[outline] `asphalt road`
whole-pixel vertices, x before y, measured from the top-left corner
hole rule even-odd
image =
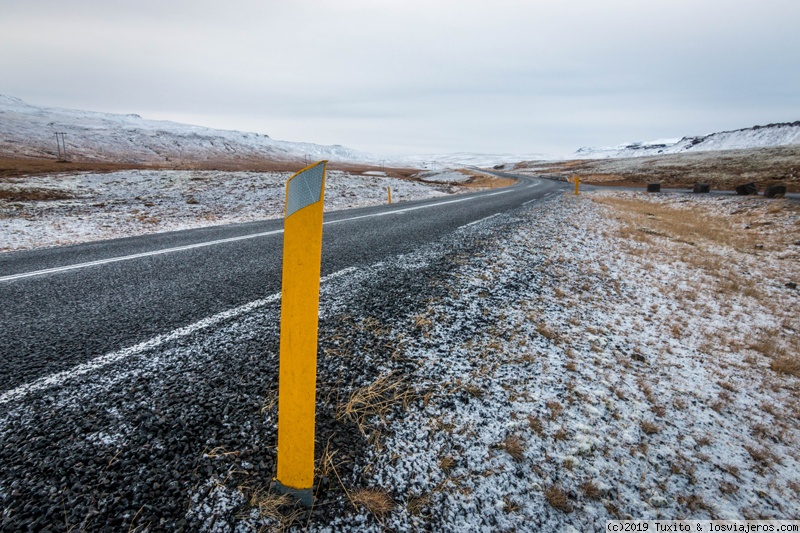
[[[120,350],[216,314],[281,292],[282,219],[254,223],[230,225],[0,255],[0,382],[0,393],[41,378],[66,370],[104,354]],[[571,184],[551,180],[522,177],[515,186],[468,194],[327,213],[324,219],[322,275],[383,260],[409,252],[463,226],[569,189]]]

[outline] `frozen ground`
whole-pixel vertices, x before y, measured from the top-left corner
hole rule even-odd
[[[281,217],[284,209],[286,180],[293,174],[286,172],[245,172],[132,170],[107,173],[87,173],[7,178],[0,185],[0,218],[0,252],[35,248],[240,222],[246,222]],[[460,189],[437,183],[423,183],[376,175],[364,176],[329,170],[325,190],[325,210],[339,210],[388,202],[387,186],[391,188],[393,202],[447,195]]]
[[[761,199],[722,199],[675,196],[644,197],[650,227],[627,228],[613,200],[641,201],[630,193],[610,193],[592,198],[568,196],[512,217],[495,217],[491,227],[484,225],[485,249],[474,255],[453,257],[456,267],[451,276],[429,280],[437,290],[410,323],[374,323],[404,350],[381,367],[385,375],[402,376],[414,399],[405,410],[371,419],[364,432],[373,446],[355,469],[365,471],[363,479],[344,480],[361,512],[338,517],[322,531],[419,531],[601,531],[608,518],[800,518],[800,427],[798,331],[800,324],[798,291],[784,284],[799,280],[797,230],[800,218],[797,206],[783,202],[770,204]],[[698,209],[716,221],[720,215],[743,216],[763,240],[763,247],[745,247],[734,238],[726,243],[656,230],[654,218],[683,209],[695,222]],[[353,488],[360,485],[389,496],[388,510]],[[691,260],[700,254],[715,266]]]
[[[275,473],[279,294],[271,295],[154,341],[115,353],[84,372],[72,372],[57,383],[3,396],[0,418],[0,492],[5,508],[4,524],[11,531],[33,522],[57,531],[90,524],[89,530],[256,531],[602,531],[607,518],[800,518],[800,368],[797,333],[800,328],[800,258],[800,207],[787,200],[632,193],[591,193],[577,197],[567,194],[465,227],[412,254],[328,276],[322,283],[318,367],[315,507],[309,512],[267,494]]]

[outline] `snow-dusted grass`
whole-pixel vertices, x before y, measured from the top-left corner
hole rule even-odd
[[[364,421],[372,452],[363,460],[367,486],[389,491],[397,507],[378,521],[363,511],[339,518],[322,530],[471,531],[601,531],[609,518],[796,518],[800,517],[799,378],[771,366],[777,357],[798,360],[799,292],[783,285],[797,276],[797,251],[785,242],[784,232],[797,227],[797,211],[791,204],[758,200],[598,193],[576,197],[568,195],[520,214],[515,222],[498,216],[477,231],[485,231],[485,253],[454,258],[458,266],[451,279],[430,281],[445,286],[448,296],[430,300],[426,309],[406,325],[395,325],[387,336],[401,340],[403,364],[412,361],[417,370],[404,376],[416,395],[401,417],[373,417]],[[749,216],[749,225],[776,229],[762,249],[737,248],[737,215]],[[729,236],[717,242],[712,231],[706,239],[702,214],[720,225],[734,212]],[[689,209],[698,235],[687,244],[689,218],[681,225],[667,213]],[[758,281],[752,294],[744,284],[732,288],[729,277],[746,272]],[[632,206],[642,204],[649,226],[643,230]],[[716,256],[711,270],[695,258]],[[383,372],[392,372],[400,362],[385,362]],[[674,236],[666,228],[684,228]]]
[[[241,222],[248,222],[281,217],[284,209],[286,180],[293,174],[286,172],[247,172],[131,170],[108,173],[86,173],[9,178],[0,183],[0,251],[1,252],[35,248]],[[427,184],[382,176],[363,176],[337,171],[328,171],[325,195],[325,210],[334,210],[388,203],[387,187],[391,187],[393,202],[447,195],[452,191],[444,185]],[[59,198],[48,200],[35,199],[44,196]]]

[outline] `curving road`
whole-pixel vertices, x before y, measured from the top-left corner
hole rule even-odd
[[[0,355],[4,363],[0,369],[0,393],[78,365],[99,356],[134,345],[202,319],[280,292],[283,219],[230,225],[0,255]],[[327,213],[324,219],[322,275],[377,262],[412,250],[458,228],[547,197],[571,186],[562,182],[513,175],[520,180],[515,186],[461,195]]]

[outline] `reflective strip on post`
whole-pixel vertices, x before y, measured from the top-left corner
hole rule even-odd
[[[321,161],[302,170],[290,178],[287,184],[287,191],[284,230],[280,348],[277,490],[297,496],[306,506],[311,506],[314,464],[315,404],[321,248],[326,161]]]

